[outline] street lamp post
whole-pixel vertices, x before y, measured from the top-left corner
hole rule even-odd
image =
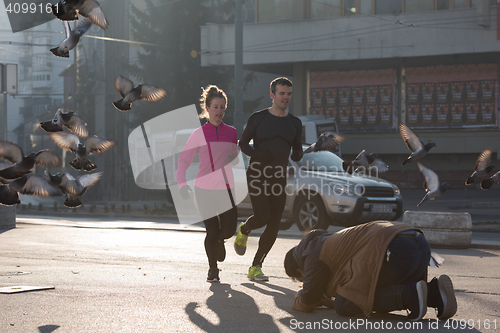
[[[243,120],[243,19],[242,14],[243,10],[242,5],[243,0],[236,0],[235,35],[235,57],[234,80],[235,94],[234,117],[234,125],[239,136],[242,134],[244,121]]]

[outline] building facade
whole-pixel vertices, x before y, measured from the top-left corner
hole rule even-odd
[[[498,35],[496,2],[488,0],[463,1],[455,0],[393,1],[371,0],[287,0],[261,1],[246,2],[246,15],[253,13],[255,22],[244,24],[244,54],[243,61],[245,69],[293,77],[294,86],[294,103],[291,110],[295,115],[322,114],[337,121],[340,132],[347,136],[341,148],[345,159],[355,157],[362,149],[379,154],[390,167],[391,172],[380,176],[397,183],[402,187],[422,188],[422,179],[414,163],[402,167],[401,162],[410,154],[399,133],[398,124],[405,123],[418,133],[424,142],[434,141],[437,145],[423,161],[456,188],[465,188],[464,181],[474,168],[477,157],[487,146],[493,149],[493,161],[497,158],[500,148],[498,114],[498,70],[500,43]],[[201,28],[201,61],[204,66],[234,65],[234,25],[207,24]]]

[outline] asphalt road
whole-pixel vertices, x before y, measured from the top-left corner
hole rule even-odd
[[[430,309],[422,322],[412,323],[406,321],[406,312],[400,311],[389,314],[376,314],[368,319],[352,319],[339,317],[332,309],[318,309],[311,313],[301,313],[292,309],[291,300],[301,284],[286,278],[282,265],[284,254],[299,241],[295,237],[280,237],[265,262],[264,272],[271,277],[269,283],[252,283],[247,280],[246,274],[259,239],[251,235],[245,257],[238,257],[232,250],[232,238],[226,245],[228,252],[226,261],[220,264],[222,283],[212,285],[205,282],[208,267],[203,245],[204,233],[166,230],[99,228],[87,228],[59,225],[19,223],[17,228],[0,232],[0,287],[25,286],[53,286],[55,289],[11,294],[0,294],[0,333],[99,332],[321,332],[325,331],[398,332],[500,332],[500,272],[499,249],[436,249],[446,259],[443,267],[429,269],[430,277],[447,273],[453,280],[458,301],[458,311],[451,321],[437,323],[434,310]]]

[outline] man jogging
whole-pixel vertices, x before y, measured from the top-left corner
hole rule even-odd
[[[298,162],[302,157],[302,123],[297,117],[288,112],[288,108],[292,95],[292,82],[286,78],[281,77],[272,81],[270,85],[270,96],[273,101],[270,108],[255,112],[250,116],[246,127],[241,136],[239,144],[242,152],[251,157],[247,173],[247,178],[249,193],[254,213],[247,221],[239,226],[234,245],[237,255],[244,255],[248,236],[252,230],[267,226],[260,238],[258,249],[248,273],[249,280],[268,281],[268,277],[263,274],[262,265],[266,256],[271,249],[277,237],[286,199],[287,168],[291,150],[293,149],[291,159]],[[253,139],[253,148],[249,143]]]

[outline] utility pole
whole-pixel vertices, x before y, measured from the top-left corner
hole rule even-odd
[[[234,80],[235,94],[234,117],[234,125],[240,137],[243,130],[244,119],[243,110],[243,18],[242,16],[243,10],[242,6],[243,0],[235,0],[236,4],[235,31],[235,57]]]
[[[18,81],[18,73],[17,75],[18,65],[16,64],[0,64],[0,93],[3,98],[0,109],[3,109],[0,115],[3,125],[0,131],[3,135],[0,139],[4,140],[6,141],[8,137],[7,134],[8,129],[7,125],[8,121],[7,102],[7,95],[9,94],[16,95],[18,91],[17,85]]]

